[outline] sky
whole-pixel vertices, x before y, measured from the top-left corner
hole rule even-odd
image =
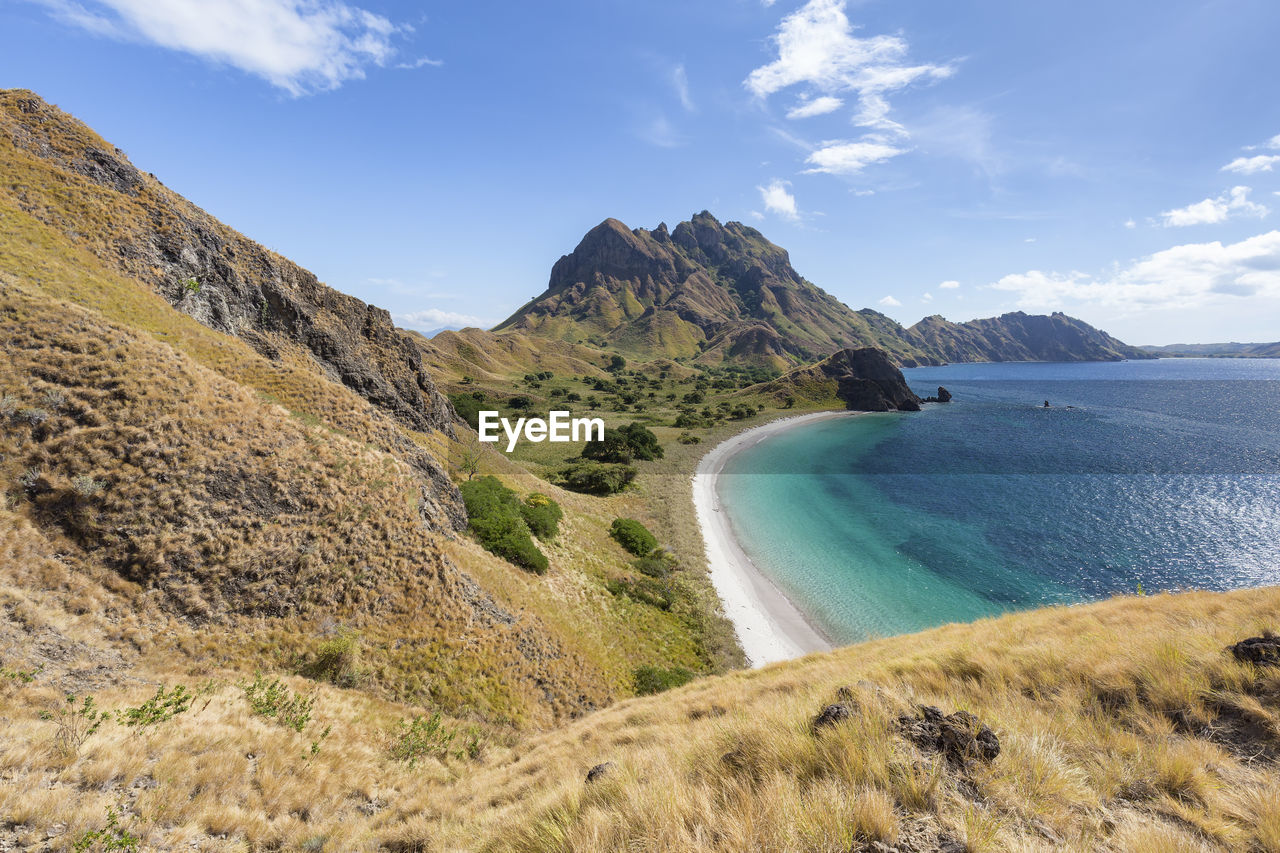
[[[545,289],[551,266],[601,220],[612,216],[633,227],[671,226],[701,210],[752,225],[788,251],[799,273],[854,308],[873,307],[908,325],[931,313],[959,321],[1014,310],[1068,312],[1135,344],[1280,340],[1280,49],[1280,5],[1271,0],[1119,2],[756,0],[408,3],[379,0],[11,0],[0,5],[0,86],[28,88],[87,122],[139,166],[238,230],[310,269],[330,285],[390,310],[400,325],[420,329],[495,324]]]

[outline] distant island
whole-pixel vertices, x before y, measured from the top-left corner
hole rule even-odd
[[[1175,358],[1179,357],[1212,358],[1280,358],[1280,342],[1268,343],[1231,343],[1192,344],[1175,344],[1159,346],[1148,345],[1140,347],[1143,351],[1158,357]]]

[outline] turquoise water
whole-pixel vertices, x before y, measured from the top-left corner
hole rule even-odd
[[[836,642],[850,642],[1023,608],[1088,600],[1121,592],[1190,588],[1225,589],[1280,583],[1280,360],[1165,359],[1122,363],[953,365],[904,371],[912,388],[924,397],[943,384],[954,394],[954,402],[907,414],[872,414],[802,425],[764,440],[730,459],[719,482],[720,496],[746,553]]]

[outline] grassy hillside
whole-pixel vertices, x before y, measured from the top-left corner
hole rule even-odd
[[[1275,626],[1280,590],[1117,599],[1087,606],[1045,609],[881,640],[758,670],[705,679],[659,696],[627,700],[551,732],[515,737],[443,720],[444,736],[426,720],[407,730],[410,711],[351,690],[287,681],[315,699],[311,717],[300,733],[254,711],[244,687],[213,670],[199,679],[171,670],[150,671],[137,681],[94,683],[92,666],[67,677],[56,663],[27,682],[32,647],[5,650],[0,691],[1,840],[60,851],[108,825],[108,809],[117,810],[120,828],[148,848],[191,844],[205,850],[672,850],[917,851],[968,850],[1187,851],[1280,849],[1280,792],[1274,764],[1280,744],[1280,670],[1237,661],[1225,647]],[[140,708],[159,682],[182,682],[197,694],[189,709],[143,730],[109,721],[71,753],[57,748],[58,721],[39,714],[60,709],[70,685],[108,710]],[[942,740],[922,721],[920,706],[934,706],[953,723]],[[967,736],[985,727],[981,750]]]

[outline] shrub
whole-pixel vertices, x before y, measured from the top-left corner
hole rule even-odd
[[[361,674],[359,667],[360,647],[360,636],[356,631],[344,630],[337,635],[323,641],[316,650],[313,659],[302,667],[302,674],[310,678],[327,681],[340,687],[352,687],[359,681]]]
[[[639,558],[635,563],[636,570],[649,577],[659,579],[666,578],[675,569],[675,560],[669,553],[661,550],[656,550],[650,554]]]
[[[85,742],[93,735],[110,716],[109,712],[98,709],[92,696],[86,695],[78,705],[76,694],[67,694],[63,705],[53,712],[45,711],[40,714],[41,718],[55,723],[56,728],[54,742],[56,750],[66,756],[76,756]]]
[[[76,495],[83,498],[89,498],[94,497],[102,492],[104,488],[104,484],[87,475],[80,475],[73,478],[72,483],[72,488]]]
[[[470,521],[468,526],[479,543],[489,551],[515,564],[543,574],[549,569],[548,560],[532,540],[524,515],[524,504],[517,499],[514,493],[493,476],[485,476],[461,484],[460,488]]]
[[[559,485],[571,490],[589,494],[606,495],[619,492],[633,481],[637,473],[634,467],[624,464],[612,464],[584,461],[570,465],[556,473],[555,480]]]
[[[139,851],[140,839],[120,825],[119,816],[114,808],[108,807],[104,829],[86,831],[72,846],[73,853],[83,853],[95,849],[103,851]]]
[[[244,693],[252,711],[259,715],[273,719],[279,724],[300,733],[310,721],[315,701],[314,697],[305,697],[295,693],[279,679],[268,682],[263,675],[258,674],[252,683],[243,686]]]
[[[671,669],[665,669],[649,666],[642,666],[634,669],[633,678],[637,695],[649,695],[659,693],[686,684],[694,678],[694,673],[682,667],[675,667]]]
[[[487,407],[484,394],[480,392],[473,393],[462,393],[449,395],[449,399],[458,415],[474,429],[478,429],[479,412]]]
[[[678,438],[679,443],[686,445],[693,445],[701,443],[701,438],[686,431],[680,434]]]
[[[644,556],[649,554],[657,548],[658,543],[656,537],[640,522],[633,519],[619,518],[612,523],[609,534],[627,551],[638,556]]]
[[[178,685],[168,691],[162,684],[153,696],[137,708],[127,708],[117,713],[117,719],[120,724],[134,728],[142,732],[153,726],[171,719],[175,716],[189,710],[193,697],[183,685]]]
[[[450,755],[460,758],[478,759],[483,751],[484,739],[479,729],[474,726],[462,734],[462,743],[459,748],[451,750],[451,746],[459,736],[458,730],[445,725],[441,714],[437,711],[430,716],[418,715],[409,720],[401,720],[391,743],[389,751],[393,759],[406,762],[412,769],[420,759],[427,757],[445,758]]]
[[[675,590],[669,582],[649,577],[627,578],[606,580],[606,589],[615,596],[624,595],[636,601],[666,611],[670,610],[676,600]]]
[[[527,496],[521,506],[522,517],[532,533],[540,539],[549,540],[555,537],[558,533],[558,525],[563,516],[562,510],[554,500],[544,494],[535,492]]]

